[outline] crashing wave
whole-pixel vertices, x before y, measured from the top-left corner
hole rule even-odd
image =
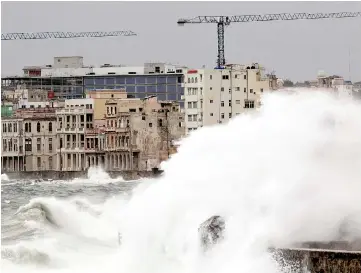
[[[50,260],[50,256],[45,253],[39,251],[35,249],[31,249],[23,246],[19,246],[15,248],[16,249],[4,247],[1,251],[1,258],[18,264],[30,264],[45,265],[49,264]]]

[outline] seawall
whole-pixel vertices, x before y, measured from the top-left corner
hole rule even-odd
[[[71,180],[77,178],[87,178],[87,171],[25,171],[21,172],[7,172],[6,174],[9,179],[42,179],[46,180],[50,179],[57,180]],[[153,171],[111,171],[105,172],[112,178],[122,177],[125,180],[136,180],[142,178],[153,178],[161,176],[162,171],[155,170]]]

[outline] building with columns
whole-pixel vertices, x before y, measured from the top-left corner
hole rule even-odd
[[[23,126],[23,119],[15,117],[2,117],[1,122],[2,132],[1,137],[2,135],[1,166],[1,173],[8,172],[24,171],[24,165],[25,159],[24,155],[23,136],[21,131]]]
[[[93,119],[94,103],[93,99],[74,99],[65,101],[65,107],[56,111],[57,129],[57,158],[58,158],[56,170],[69,171],[80,171],[86,169],[88,160],[86,156],[85,149],[86,130],[93,130]]]

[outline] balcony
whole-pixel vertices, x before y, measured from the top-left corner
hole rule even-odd
[[[84,127],[79,127],[81,128],[75,127],[68,127],[66,128],[57,128],[57,133],[69,134],[74,133],[84,133],[85,131]]]
[[[79,147],[73,146],[66,146],[68,147],[58,148],[56,149],[56,153],[84,153],[84,151],[85,151],[83,146]]]
[[[56,110],[56,115],[73,115],[78,114],[93,113],[94,111],[93,109],[77,108],[63,108],[65,109]]]

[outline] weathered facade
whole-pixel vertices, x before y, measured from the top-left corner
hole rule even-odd
[[[1,137],[2,135],[1,168],[1,172],[10,172],[23,171],[25,159],[23,137],[21,132],[23,125],[23,119],[14,117],[2,117],[1,121],[2,131]]]
[[[92,166],[93,158],[88,155],[87,150],[91,149],[95,149],[95,143],[92,139],[94,137],[87,137],[87,132],[91,135],[94,129],[94,121],[93,117],[94,109],[94,104],[92,99],[80,99],[78,100],[67,100],[65,103],[65,107],[56,111],[57,123],[57,154],[58,162],[56,170],[69,171],[80,171]]]
[[[184,114],[180,112],[179,104],[171,102],[159,102],[155,96],[143,99],[135,99],[109,100],[106,104],[107,108],[106,117],[106,141],[105,148],[106,152],[105,163],[106,170],[150,170],[154,168],[158,168],[161,161],[166,160],[175,149],[173,141],[179,139],[184,136]]]
[[[18,109],[13,117],[2,118],[2,126],[2,171],[6,172],[27,171],[43,171],[54,170],[56,159],[55,141],[56,137],[56,121],[54,108],[34,108],[30,109]]]

